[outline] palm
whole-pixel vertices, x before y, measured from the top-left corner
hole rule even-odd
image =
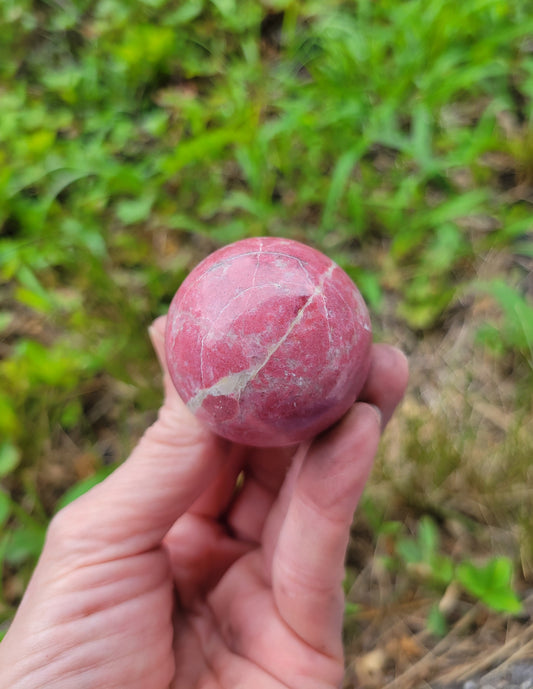
[[[219,479],[167,536],[166,541],[178,594],[178,610],[175,617],[176,689],[196,686],[233,689],[240,686],[273,689],[280,687],[336,687],[342,676],[342,649],[340,645],[340,628],[333,630],[335,641],[331,649],[324,642],[322,650],[312,646],[319,632],[309,627],[310,619],[306,622],[308,638],[304,638],[284,618],[283,598],[289,591],[276,592],[273,582],[273,559],[285,510],[284,493],[279,494],[291,453],[282,451],[255,453],[246,464],[240,491],[235,497],[234,479],[242,461],[242,451],[236,448],[232,459]],[[315,621],[322,639],[327,639],[329,630],[322,629],[328,620],[321,619]],[[342,600],[340,588],[333,585],[331,593],[338,608]],[[187,668],[187,680],[183,675],[183,668]]]
[[[68,670],[82,674],[95,653],[111,659],[98,686],[127,686],[131,689],[168,689],[170,677],[174,677],[172,689],[257,687],[257,689],[336,687],[342,676],[342,652],[339,629],[323,629],[328,620],[309,616],[295,629],[286,618],[282,600],[289,594],[290,578],[278,592],[274,581],[276,553],[299,462],[297,453],[292,470],[287,474],[293,451],[256,451],[247,458],[245,448],[233,447],[218,476],[168,532],[161,547],[141,552],[130,552],[126,558],[118,557],[114,548],[104,557],[72,569],[56,593],[55,616],[47,621],[47,627],[60,627],[73,618],[83,622],[75,628],[76,643],[82,650],[82,662]],[[51,538],[61,540],[66,555],[72,550],[69,533],[51,530]],[[328,603],[339,606],[342,598],[334,578]],[[77,543],[84,557],[94,552],[94,542]],[[109,546],[100,542],[96,551],[104,554]],[[74,607],[65,608],[65,600],[75,599]],[[328,648],[328,635],[335,640]],[[240,490],[235,490],[238,475]],[[96,638],[96,650],[91,649]]]
[[[175,648],[178,674],[174,687],[179,688],[203,686],[207,689],[235,689],[239,687],[256,687],[260,689],[274,689],[292,687],[337,687],[342,676],[342,662],[340,658],[330,659],[308,646],[287,626],[276,607],[273,595],[261,581],[261,558],[254,552],[234,566],[228,573],[223,588],[216,587],[207,600],[198,602],[196,607],[178,622]],[[185,683],[180,669],[186,664],[189,675]],[[234,593],[230,599],[226,594],[226,587]]]

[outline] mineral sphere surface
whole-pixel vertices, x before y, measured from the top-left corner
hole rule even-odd
[[[307,440],[336,422],[356,400],[369,371],[372,334],[369,314],[359,291],[345,272],[328,257],[316,250],[293,240],[266,237],[246,239],[229,245],[209,255],[189,274],[176,294],[169,309],[165,338],[166,356],[171,378],[180,396],[190,410],[214,432],[232,441],[253,446],[285,446]]]

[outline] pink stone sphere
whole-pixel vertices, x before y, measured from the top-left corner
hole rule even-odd
[[[289,239],[264,237],[245,239],[224,247],[205,258],[187,277],[173,299],[168,314],[165,341],[167,362],[171,378],[179,394],[190,410],[214,432],[229,440],[252,446],[286,446],[310,439],[336,422],[355,402],[369,371],[372,334],[368,310],[357,288],[345,272],[329,258],[313,248]]]

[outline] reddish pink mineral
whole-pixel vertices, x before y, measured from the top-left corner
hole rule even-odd
[[[190,410],[216,433],[232,441],[255,446],[280,446],[294,444],[312,437],[337,421],[353,404],[365,381],[369,368],[369,352],[372,338],[369,314],[360,293],[346,273],[325,255],[296,241],[276,238],[251,238],[234,243],[211,254],[192,271],[174,297],[169,310],[166,334],[166,354],[170,375],[179,394]]]

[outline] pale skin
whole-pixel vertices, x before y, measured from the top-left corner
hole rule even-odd
[[[166,373],[163,351],[164,317],[154,323],[149,333],[164,370],[165,400],[155,424],[149,428],[127,461],[101,484],[57,514],[50,526],[45,548],[12,625],[0,647],[0,689],[336,689],[342,683],[344,668],[342,641],[344,560],[353,514],[370,471],[381,432],[404,393],[407,380],[407,360],[396,348],[374,344],[371,370],[360,400],[332,430],[297,448],[253,449],[223,441],[205,430],[181,403]]]

